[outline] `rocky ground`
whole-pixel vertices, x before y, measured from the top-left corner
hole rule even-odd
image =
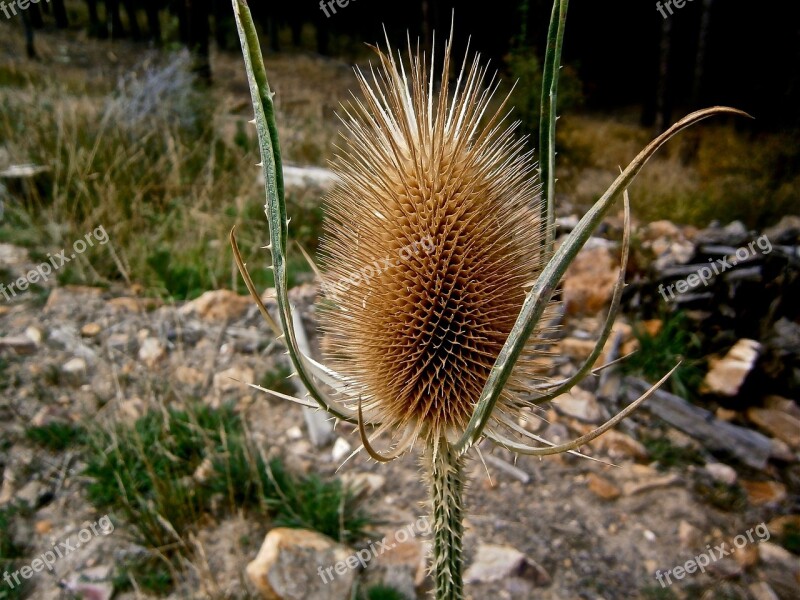
[[[583,450],[600,462],[567,455],[535,459],[484,446],[471,462],[466,532],[468,594],[472,598],[747,598],[756,600],[800,598],[800,559],[797,555],[800,530],[800,408],[795,400],[772,395],[750,402],[750,411],[710,406],[709,419],[733,425],[767,440],[767,454],[761,464],[714,448],[669,425],[646,409]],[[426,543],[422,523],[425,494],[417,462],[412,456],[381,466],[358,454],[343,465],[344,459],[359,443],[351,427],[337,426],[333,440],[319,448],[309,441],[301,408],[251,390],[244,383],[257,383],[287,360],[249,299],[226,291],[210,292],[191,302],[173,305],[139,296],[136,289],[105,289],[68,286],[51,289],[45,304],[28,294],[0,304],[0,354],[2,361],[0,412],[0,507],[22,502],[33,510],[12,522],[13,534],[32,559],[102,517],[85,499],[84,456],[72,448],[54,452],[40,449],[25,437],[26,428],[54,422],[77,423],[91,429],[115,420],[132,421],[149,409],[198,401],[212,405],[233,402],[256,440],[271,455],[282,455],[293,470],[339,476],[368,487],[367,506],[383,523],[378,529],[397,542],[399,529],[413,532],[407,541],[377,555],[360,579],[391,583],[411,597],[427,590],[423,564]],[[279,557],[260,556],[249,569],[270,526],[242,514],[219,521],[208,520],[191,538],[199,551],[173,597],[257,598],[253,581],[267,576],[286,598],[343,598],[358,567],[322,585],[315,566],[346,558],[350,552],[307,534],[274,530],[267,542]],[[606,302],[614,277],[614,244],[598,239],[571,273],[564,287],[567,312],[546,367],[555,378],[575,371],[601,324],[594,312]],[[103,531],[33,578],[33,598],[108,598],[115,590],[109,574],[136,551],[127,531],[129,524],[112,514],[113,532]],[[620,407],[636,380],[613,372],[592,378],[524,425],[551,441],[563,441],[586,432]],[[738,391],[756,361],[757,351],[717,360],[723,384]],[[307,332],[314,334],[316,285],[308,283],[291,291]],[[620,316],[605,355],[609,359],[637,348],[631,325]],[[0,244],[0,263],[16,275],[34,267],[23,249]],[[703,573],[674,573],[671,585],[663,587],[655,576],[705,554],[709,558]],[[115,598],[145,597],[134,590],[116,590]],[[720,557],[713,551],[723,543],[730,554]],[[290,590],[296,581],[306,581],[306,590]],[[662,324],[653,319],[645,324],[655,332]]]

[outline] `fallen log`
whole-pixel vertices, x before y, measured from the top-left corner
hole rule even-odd
[[[666,391],[659,390],[643,405],[646,409],[672,426],[703,443],[709,450],[724,451],[732,455],[745,464],[754,468],[763,469],[774,452],[774,446],[772,440],[759,432],[729,423],[718,419],[710,412]],[[624,396],[628,402],[632,402],[650,388],[650,384],[640,379],[630,376],[623,379]]]

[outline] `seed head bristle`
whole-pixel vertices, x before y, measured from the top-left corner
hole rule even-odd
[[[518,315],[526,293],[524,285],[537,277],[541,268],[543,241],[538,234],[539,196],[532,157],[514,133],[517,124],[506,124],[504,104],[487,115],[497,84],[475,56],[468,66],[466,58],[450,91],[451,42],[446,43],[440,89],[435,91],[434,68],[409,46],[409,72],[391,50],[377,51],[380,63],[369,76],[357,71],[363,100],[355,99],[342,116],[348,135],[334,165],[343,183],[327,197],[322,253],[328,301],[319,315],[325,336],[324,351],[332,365],[351,379],[352,398],[362,397],[365,414],[384,425],[385,430],[412,440],[421,435],[429,439],[460,434],[468,421],[493,364]],[[533,335],[496,409],[505,412],[521,405],[515,393],[537,376]]]

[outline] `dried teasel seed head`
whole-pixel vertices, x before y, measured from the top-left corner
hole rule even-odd
[[[525,284],[535,279],[541,267],[543,247],[538,226],[540,200],[532,157],[514,133],[517,124],[506,124],[504,105],[492,113],[488,110],[497,83],[475,57],[468,66],[466,58],[453,85],[448,79],[451,65],[451,43],[446,43],[440,90],[434,90],[434,67],[409,47],[409,73],[399,57],[377,50],[380,63],[370,76],[357,72],[364,100],[354,100],[342,116],[348,132],[335,165],[342,184],[327,197],[322,254],[326,299],[319,318],[326,337],[322,347],[330,364],[350,379],[349,400],[362,399],[366,417],[409,442],[420,436],[430,439],[460,434],[468,421],[493,364],[518,315],[525,296]],[[533,336],[495,410],[505,413],[523,404],[516,395],[536,374]]]

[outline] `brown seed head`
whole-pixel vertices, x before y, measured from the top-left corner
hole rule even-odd
[[[324,346],[329,363],[351,380],[350,399],[362,397],[365,414],[395,435],[405,434],[405,439],[461,433],[469,419],[492,366],[510,332],[526,295],[523,286],[535,278],[541,266],[542,241],[538,233],[539,198],[531,155],[513,133],[516,126],[504,124],[503,106],[491,115],[486,115],[497,82],[486,82],[486,70],[475,57],[467,69],[466,58],[452,92],[448,81],[451,45],[446,44],[441,90],[434,91],[433,68],[409,48],[409,74],[391,52],[377,51],[381,63],[370,78],[357,72],[365,101],[355,100],[342,118],[349,133],[335,165],[343,183],[328,196],[322,248],[326,303],[320,319],[326,338]],[[502,412],[519,404],[515,394],[534,375],[532,346],[528,348],[496,409]]]

